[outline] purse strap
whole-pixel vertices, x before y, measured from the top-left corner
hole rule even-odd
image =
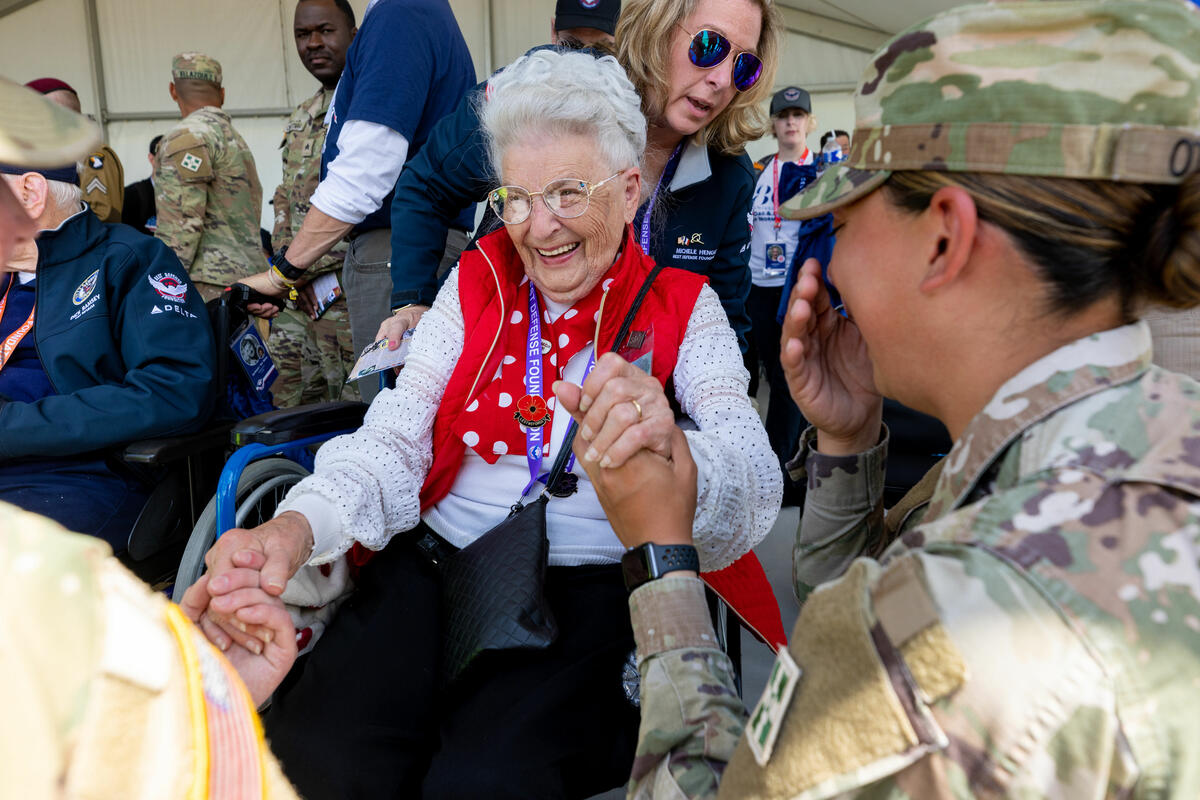
[[[615,352],[628,336],[636,315],[652,286],[654,280],[662,269],[663,265],[656,264],[641,286],[629,310],[625,316],[609,352]],[[573,417],[570,422],[557,456],[546,481],[546,490],[542,496],[546,496],[561,478],[571,451],[578,425]]]

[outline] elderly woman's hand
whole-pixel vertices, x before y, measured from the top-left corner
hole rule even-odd
[[[207,593],[215,598],[235,594],[241,586],[239,580],[230,575],[246,568],[258,574],[262,591],[276,597],[282,594],[288,581],[308,558],[313,546],[313,534],[306,518],[297,512],[287,512],[253,529],[232,529],[221,536],[205,556],[207,571]],[[211,640],[223,649],[228,646],[226,639],[248,649],[253,649],[255,636],[261,633],[240,620],[236,613],[241,606],[234,598],[229,605],[220,603],[222,614],[206,617],[201,626]]]
[[[253,569],[243,568],[227,572],[224,577],[235,588],[228,594],[215,597],[209,591],[210,575],[204,575],[184,594],[179,607],[230,660],[249,690],[255,704],[260,706],[281,682],[294,663],[297,653],[295,630],[289,615],[281,600],[266,593],[259,587],[259,573]],[[215,621],[219,619],[227,623],[233,622],[258,632],[244,644],[233,644],[218,633],[214,639]],[[238,609],[230,614],[225,609],[234,607]]]
[[[561,382],[555,386],[560,402],[566,402],[565,409],[580,421],[578,437],[588,445],[583,451],[582,461],[595,463],[604,468],[619,467],[641,449],[650,450],[665,458],[670,458],[672,453],[673,431],[676,427],[673,413],[658,380],[613,353],[606,353],[600,357],[581,389]]]
[[[384,338],[389,339],[389,349],[394,350],[399,347],[404,333],[415,327],[429,307],[422,305],[411,305],[397,310],[391,315],[383,320],[375,337],[374,342]]]
[[[804,264],[791,296],[781,335],[781,360],[791,396],[807,420],[818,429],[818,451],[835,455],[862,452],[876,444],[880,433],[882,398],[875,387],[873,367],[868,351],[856,325],[836,312],[831,306],[828,293],[822,280],[820,263],[811,258]]]

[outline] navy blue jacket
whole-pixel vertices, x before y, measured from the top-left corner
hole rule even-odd
[[[751,285],[749,266],[750,227],[747,219],[757,175],[747,155],[730,156],[695,145],[686,148],[669,191],[661,198],[656,209],[649,254],[658,262],[708,276],[745,351],[750,321],[744,307]],[[397,183],[392,202],[392,308],[412,303],[431,306],[439,285],[436,272],[443,255],[448,230],[464,206],[484,200],[494,184],[476,105],[486,81],[467,93],[454,111],[436,123],[420,152],[407,163]],[[640,213],[634,231],[640,231]]]
[[[106,449],[140,439],[193,432],[206,422],[214,403],[215,352],[211,324],[203,303],[173,252],[162,242],[121,224],[103,225],[89,209],[68,219],[59,228],[39,234],[34,335],[39,357],[56,393],[34,402],[0,401],[0,460],[29,456],[71,456]]]

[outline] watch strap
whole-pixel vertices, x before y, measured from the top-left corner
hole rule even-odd
[[[622,569],[626,588],[631,591],[648,582],[664,576],[671,572],[688,570],[699,572],[699,564],[698,553],[693,545],[662,545],[651,543],[646,543],[629,550],[622,556]]]

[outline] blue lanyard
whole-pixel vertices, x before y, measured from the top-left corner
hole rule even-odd
[[[663,182],[673,175],[683,144],[682,140],[675,148],[668,160],[652,194],[648,201],[645,213],[642,220],[640,234],[640,244],[644,253],[649,254],[650,248],[650,230],[652,213]]]
[[[529,323],[526,354],[527,366],[524,381],[527,393],[532,397],[541,397],[543,385],[541,320],[536,291],[531,280],[529,286]],[[543,430],[547,425],[525,426],[526,440],[526,455],[531,478],[522,492],[522,498],[528,493],[535,483],[546,480],[549,473],[541,474],[540,469],[543,459]],[[585,369],[584,380],[589,376],[595,363],[596,342],[593,341],[592,351]],[[575,464],[575,457],[572,452],[566,463],[564,474],[571,472]]]

